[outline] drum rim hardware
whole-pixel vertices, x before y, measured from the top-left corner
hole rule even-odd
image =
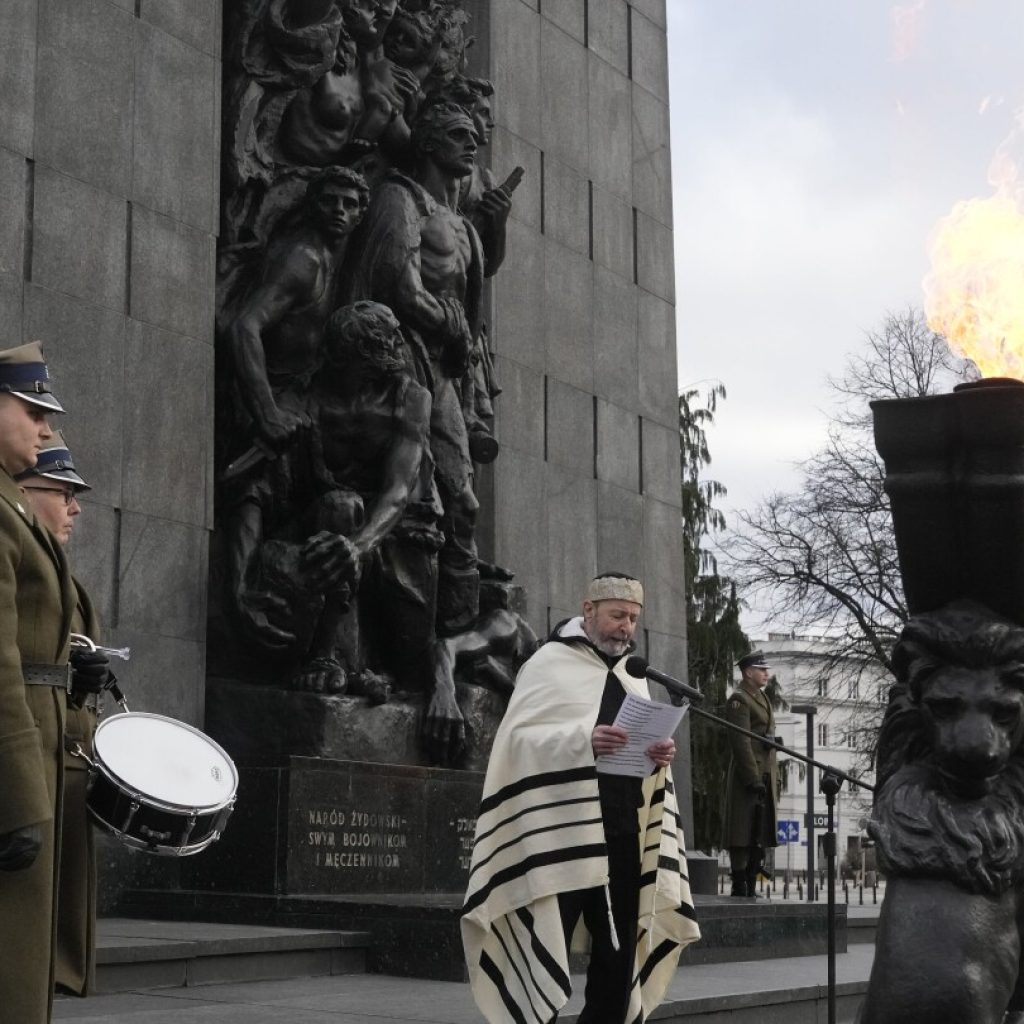
[[[194,726],[167,716],[146,712],[127,712],[103,720],[97,728],[94,740],[94,750],[92,758],[76,743],[67,747],[70,753],[85,760],[89,766],[87,789],[90,799],[87,808],[90,816],[97,825],[131,848],[158,855],[183,857],[202,852],[221,837],[236,803],[239,775],[233,760],[220,745]],[[137,786],[118,776],[102,759],[102,732],[127,718],[135,720],[142,718],[170,723],[176,728],[191,732],[223,757],[231,773],[232,789],[227,799],[206,805],[194,806],[176,803],[140,792]],[[160,842],[173,834],[154,830],[146,825],[138,825],[139,837],[129,831],[139,811],[144,808],[184,821],[184,830],[175,844]],[[114,794],[114,806],[122,806],[117,802],[126,798],[129,802],[127,816],[115,824],[97,810],[91,799],[97,783],[102,778],[106,783],[103,796],[111,788]],[[201,818],[208,821],[210,833],[194,844],[188,842]]]

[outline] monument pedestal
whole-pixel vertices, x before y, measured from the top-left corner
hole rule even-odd
[[[418,694],[375,705],[365,697],[302,692],[222,678],[209,678],[206,688],[205,731],[226,749],[239,764],[278,764],[291,755],[390,765],[398,764],[430,767],[420,732],[426,698]],[[457,684],[457,698],[466,726],[466,753],[459,766],[460,770],[484,773],[495,732],[504,712],[506,699],[485,687]]]
[[[343,895],[394,894],[415,895],[464,892],[483,778],[476,772],[291,756],[274,765],[239,765],[240,779],[236,809],[222,838],[204,853],[183,863],[182,882],[189,889],[276,895]]]

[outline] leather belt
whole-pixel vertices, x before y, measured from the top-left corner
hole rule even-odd
[[[60,665],[33,663],[22,663],[22,673],[25,684],[29,685],[59,687],[70,693],[71,685],[71,667],[69,663]]]

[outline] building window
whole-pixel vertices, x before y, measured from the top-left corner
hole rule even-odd
[[[819,678],[817,685],[817,695],[820,697],[824,697],[828,695],[828,681],[824,678]]]
[[[827,724],[819,724],[817,727],[817,742],[819,747],[827,747],[829,744],[829,730]]]
[[[859,680],[850,680],[848,684],[848,698],[853,699],[859,699],[860,692]]]

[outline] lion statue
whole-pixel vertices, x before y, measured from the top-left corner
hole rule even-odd
[[[859,1024],[1024,1024],[1024,982],[1019,984],[1024,898],[1024,629],[973,602],[956,602],[908,621],[893,653],[895,679],[878,745],[878,787],[869,828],[889,883],[879,922],[874,963]]]

